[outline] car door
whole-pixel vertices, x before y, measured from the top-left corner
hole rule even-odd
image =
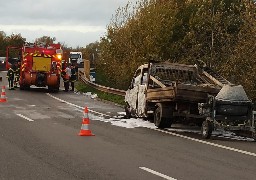
[[[138,116],[142,116],[141,117],[145,116],[145,112],[146,108],[145,110],[146,100],[146,93],[148,77],[148,70],[147,68],[143,68],[141,72],[142,72],[141,75],[140,82],[138,86],[137,104],[137,112]]]
[[[135,73],[135,74],[131,82],[129,89],[126,91],[125,100],[129,105],[131,109],[137,113],[137,106],[138,98],[139,86],[141,82],[141,69],[138,69]]]

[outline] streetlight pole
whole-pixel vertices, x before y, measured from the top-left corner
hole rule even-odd
[[[211,0],[211,60],[208,65],[210,66],[208,67],[211,67],[213,62],[213,55],[214,41],[214,21],[213,23],[214,17],[214,6],[213,1],[215,0]]]

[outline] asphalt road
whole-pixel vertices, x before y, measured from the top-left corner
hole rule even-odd
[[[201,139],[196,128],[192,130],[181,128],[174,128],[163,131],[150,127],[141,127],[129,128],[118,126],[117,122],[128,123],[133,120],[119,118],[122,108],[110,103],[102,102],[85,95],[69,92],[49,93],[45,88],[33,88],[29,91],[16,90],[12,91],[6,90],[7,102],[0,104],[0,179],[27,179],[86,179],[149,180],[166,179],[189,180],[225,180],[229,179],[236,180],[251,180],[256,178],[256,143],[248,139],[235,139],[216,136],[206,141]],[[90,128],[95,136],[86,137],[78,136],[81,126],[84,106],[89,107]],[[4,77],[0,83],[1,87],[7,83]],[[0,76],[5,77],[6,72],[0,72]]]

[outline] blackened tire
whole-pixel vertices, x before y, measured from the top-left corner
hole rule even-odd
[[[213,123],[211,121],[207,120],[205,120],[202,124],[201,129],[201,133],[203,138],[205,139],[209,139],[211,137],[213,129]]]
[[[252,132],[252,137],[256,143],[256,132]]]
[[[162,128],[167,128],[171,127],[172,122],[170,118],[163,117],[163,113],[164,109],[162,104],[161,103],[157,103],[156,106],[156,108],[154,112],[154,124],[159,128],[164,129]]]
[[[132,115],[129,104],[127,102],[124,107],[125,112],[126,114],[125,113],[125,118],[129,119],[130,117],[131,119]]]

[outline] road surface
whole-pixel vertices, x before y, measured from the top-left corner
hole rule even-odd
[[[49,93],[46,89],[33,87],[30,91],[6,90],[7,102],[0,105],[0,179],[27,179],[69,179],[75,179],[148,180],[166,179],[189,180],[225,180],[229,179],[236,180],[251,180],[256,178],[256,143],[249,138],[237,137],[229,134],[225,136],[215,135],[208,141],[201,139],[198,127],[175,127],[165,130],[159,130],[152,124],[141,119],[122,119],[123,109],[111,103],[100,101],[89,95],[70,92]],[[88,107],[90,122],[89,128],[95,136],[86,137],[78,136],[81,128],[84,107]],[[8,84],[5,78],[6,72],[0,72],[0,76],[3,76],[3,82],[0,82],[1,87]]]

